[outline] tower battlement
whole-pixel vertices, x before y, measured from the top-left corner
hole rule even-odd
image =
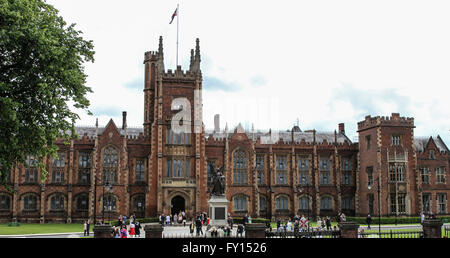
[[[358,131],[366,130],[367,129],[378,126],[389,126],[410,127],[414,127],[414,118],[401,117],[399,113],[392,113],[391,116],[380,116],[372,117],[369,115],[364,118],[366,119],[358,123]]]

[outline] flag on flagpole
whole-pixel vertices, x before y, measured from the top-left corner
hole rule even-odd
[[[176,16],[178,15],[178,7],[177,7],[171,18],[171,20],[169,24],[171,24]]]

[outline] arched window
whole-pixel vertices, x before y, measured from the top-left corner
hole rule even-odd
[[[280,211],[284,211],[288,210],[288,198],[285,196],[281,196],[276,199],[276,210]]]
[[[50,210],[53,211],[63,211],[64,209],[64,196],[61,194],[54,194],[50,199]]]
[[[342,199],[342,210],[354,210],[353,205],[353,197],[351,196],[347,196]]]
[[[320,209],[323,210],[332,210],[332,198],[329,196],[325,196],[321,198]]]
[[[88,209],[88,204],[89,198],[88,194],[81,194],[77,197],[76,202],[76,207],[77,211],[87,211]]]
[[[109,212],[116,211],[116,200],[115,196],[111,195],[105,195],[103,199],[103,207],[104,211]]]
[[[245,152],[241,150],[238,150],[234,152],[233,157],[233,183],[236,184],[247,184],[247,163],[246,152]]]
[[[307,196],[303,196],[299,198],[299,210],[310,210],[310,198]]]
[[[233,198],[235,199],[233,201],[234,205],[234,210],[237,211],[247,211],[247,198],[244,196],[240,195]]]
[[[24,196],[24,205],[23,209],[26,211],[37,211],[37,205],[38,197],[35,195],[31,194]]]
[[[118,183],[118,177],[117,173],[118,167],[118,152],[116,148],[112,147],[107,147],[104,152],[103,163],[103,182],[106,183],[106,182],[113,183]]]
[[[0,197],[0,210],[3,211],[10,211],[11,207],[11,198],[10,196],[5,194],[1,194]]]

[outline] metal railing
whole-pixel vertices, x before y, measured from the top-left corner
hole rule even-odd
[[[444,226],[443,238],[450,238],[450,226]]]
[[[381,234],[377,231],[372,232],[368,232],[358,233],[358,237],[361,238],[423,238],[423,231],[421,230],[414,231],[414,230],[403,231],[401,230],[392,230],[392,229],[388,231],[381,231]]]
[[[339,238],[341,237],[340,230],[319,230],[311,228],[309,230],[297,231],[266,231],[266,238]]]

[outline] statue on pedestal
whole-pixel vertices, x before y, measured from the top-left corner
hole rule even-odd
[[[212,164],[210,164],[210,171],[214,172],[212,173],[213,175],[211,179],[211,185],[212,187],[211,194],[217,196],[224,196],[225,194],[225,177],[223,173],[223,166],[220,168],[216,170]]]

